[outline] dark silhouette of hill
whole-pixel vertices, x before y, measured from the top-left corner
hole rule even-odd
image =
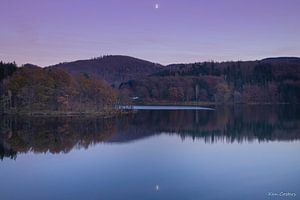
[[[262,59],[263,62],[276,62],[274,63],[279,62],[296,62],[300,63],[300,58],[298,57],[272,57],[268,58]]]
[[[50,67],[51,68],[58,68],[63,69],[71,73],[71,74],[75,74],[82,73],[91,75],[97,78],[103,79],[114,86],[118,87],[120,83],[125,82],[132,79],[137,79],[142,77],[153,73],[158,71],[158,70],[162,69],[162,65],[139,59],[132,57],[120,55],[112,55],[110,56],[105,56],[97,58],[86,60],[80,60],[72,62],[61,63]]]
[[[37,69],[42,68],[40,66],[28,63],[27,63],[23,65],[22,64],[22,68],[26,68]]]

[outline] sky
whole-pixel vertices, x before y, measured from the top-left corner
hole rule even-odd
[[[144,59],[163,64],[196,62],[201,61],[255,60],[267,57],[286,56],[300,56],[300,0],[294,0],[21,0],[0,0],[0,59],[6,62],[16,61],[17,64],[33,63],[42,66],[46,66],[58,63],[107,55],[127,55]]]

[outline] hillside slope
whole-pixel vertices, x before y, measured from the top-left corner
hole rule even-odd
[[[112,56],[106,56],[93,59],[85,60],[80,60],[72,62],[62,63],[52,66],[48,66],[51,68],[59,68],[67,71],[72,74],[78,74],[82,73],[91,75],[97,78],[103,79],[114,86],[118,87],[120,83],[125,82],[132,79],[137,79],[142,77],[156,72],[161,69],[162,69],[162,65],[139,59],[127,56],[114,55]]]
[[[269,58],[257,61],[218,62],[206,62],[186,64],[175,64],[166,66],[164,70],[162,70],[142,79],[135,79],[122,84],[120,88],[122,92],[135,97],[139,97],[140,101],[149,102],[165,101],[174,102],[194,101],[199,102],[234,103],[300,103],[300,58],[284,57],[278,58]]]

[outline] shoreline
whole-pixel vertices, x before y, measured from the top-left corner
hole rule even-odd
[[[117,110],[97,111],[98,112],[90,111],[77,112],[67,111],[48,111],[50,110],[44,111],[37,111],[25,112],[25,111],[6,113],[2,113],[2,115],[10,115],[21,116],[40,117],[96,117],[109,118],[122,115],[132,114],[136,111],[132,110],[119,110],[115,109]]]
[[[22,116],[43,117],[79,117],[83,116],[94,117],[99,117],[108,118],[116,116],[136,113],[138,111],[135,109],[129,109],[126,108],[122,109],[112,109],[100,111],[53,111],[49,110],[33,111],[15,111],[0,113],[0,115],[15,115]],[[217,107],[222,106],[252,106],[256,105],[257,106],[262,105],[260,106],[283,105],[298,105],[300,104],[280,103],[237,103],[225,104],[210,102],[171,102],[161,101],[159,102],[136,102],[135,104],[125,105],[128,106],[181,106],[202,107],[213,110]]]
[[[173,102],[161,101],[158,101],[154,102],[137,102],[134,104],[131,105],[144,106],[204,106],[208,107],[225,106],[245,106],[250,105],[248,106],[257,105],[298,105],[300,104],[282,103],[279,102],[275,103],[270,102],[262,103],[253,102],[245,103],[224,103],[206,102]]]

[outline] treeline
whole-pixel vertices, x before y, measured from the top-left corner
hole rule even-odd
[[[2,112],[24,112],[47,111],[74,111],[72,112],[100,111],[113,106],[117,100],[117,93],[107,84],[103,81],[94,78],[86,74],[71,75],[63,70],[57,69],[46,69],[34,66],[33,65],[16,68],[16,65],[11,63],[7,64],[2,63],[2,66],[5,66],[5,72],[0,76],[5,78],[1,80],[1,98]]]
[[[169,76],[163,77],[155,76],[151,76],[142,79],[127,81],[129,82],[121,84],[121,92],[127,96],[138,97],[143,101],[148,101],[157,100],[162,101],[166,100],[171,101],[180,101],[178,102],[187,101],[214,101],[215,98],[223,98],[223,93],[229,92],[229,90],[224,80],[218,77],[208,76],[200,76],[202,77],[191,76],[187,77],[183,76]]]
[[[9,76],[10,76],[17,70],[17,66],[15,62],[11,63],[5,63],[1,61],[0,62],[0,80],[1,82],[6,78]]]
[[[137,96],[146,101],[159,101],[163,100],[172,101],[204,101],[222,103],[300,103],[300,59],[295,59],[279,58],[277,59],[267,59],[259,61],[237,62],[209,62],[186,64],[181,64],[169,65],[163,70],[153,74],[142,80],[139,79],[130,81],[121,85],[121,90],[126,93],[132,96]]]
[[[15,62],[11,63],[5,63],[1,61],[0,62],[0,97],[3,96],[4,92],[4,80],[10,76],[12,76],[13,73],[17,70],[17,66]]]
[[[53,111],[97,111],[114,105],[121,100],[125,104],[130,100],[140,101],[141,103],[174,102],[200,103],[205,102],[221,104],[250,103],[289,103],[298,104],[300,100],[300,58],[274,58],[255,61],[221,62],[206,62],[186,64],[178,64],[163,66],[150,62],[126,56],[106,56],[98,59],[77,61],[43,68],[32,65],[27,65],[19,67],[14,63],[6,63],[0,62],[0,84],[1,112],[38,111],[46,110]]]

